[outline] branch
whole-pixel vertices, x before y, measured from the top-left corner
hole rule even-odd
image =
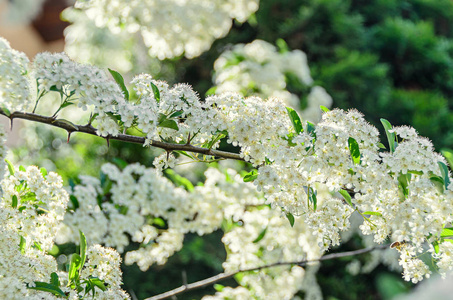
[[[167,292],[144,299],[145,300],[157,300],[164,299],[192,290],[200,288],[216,283],[216,282],[230,278],[237,274],[242,272],[257,271],[262,269],[285,265],[293,265],[304,266],[312,262],[317,262],[330,260],[344,257],[353,256],[370,252],[375,250],[388,248],[390,244],[386,244],[384,245],[379,245],[372,247],[360,249],[352,251],[338,253],[328,254],[323,256],[318,259],[312,260],[295,261],[291,262],[279,262],[258,267],[249,268],[236,271],[230,272],[221,273],[212,277],[199,281],[190,284],[186,284],[182,286]]]
[[[14,118],[23,119],[45,124],[64,129],[70,134],[74,132],[80,132],[96,136],[96,128],[89,124],[87,125],[75,125],[68,121],[40,115],[32,113],[15,112],[8,114],[0,108],[0,114],[9,118],[12,124]],[[154,147],[163,149],[167,151],[173,151],[177,150],[203,154],[227,159],[231,159],[245,161],[239,154],[223,151],[199,147],[188,144],[175,144],[152,140],[150,145]],[[145,144],[145,138],[126,134],[119,134],[116,136],[111,136],[101,137],[108,141],[111,140],[116,140],[133,143],[141,144]]]

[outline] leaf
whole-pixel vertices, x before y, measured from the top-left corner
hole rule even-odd
[[[354,164],[360,164],[360,153],[359,146],[357,142],[354,138],[350,137],[348,140],[348,145],[352,159]]]
[[[436,254],[440,253],[439,252],[439,245],[438,241],[436,241],[432,243],[433,246]]]
[[[262,230],[258,236],[253,242],[254,243],[256,243],[263,239],[267,231],[267,226],[266,228]]]
[[[366,211],[361,214],[367,215],[371,215],[382,216],[382,214],[378,212],[368,211]]]
[[[150,83],[157,103],[161,102],[160,101],[160,92],[158,88],[155,84],[151,82],[152,83]]]
[[[12,198],[12,206],[13,208],[17,208],[18,203],[18,199],[16,195],[13,195]]]
[[[448,167],[444,163],[439,161],[438,164],[445,184],[445,189],[447,189],[450,183]]]
[[[80,259],[81,257],[79,272],[80,273],[83,266],[85,264],[86,258],[87,245],[86,238],[83,232],[79,230],[80,242]]]
[[[77,280],[78,278],[78,271],[81,267],[81,256],[75,253],[73,254],[72,254],[70,263],[69,267],[68,276],[68,280],[69,282],[73,282]]]
[[[112,159],[113,163],[114,163],[121,169],[125,169],[123,168],[127,167],[128,163],[124,160],[120,158],[115,157],[115,158]]]
[[[313,203],[313,207],[315,211],[317,208],[317,193],[313,188],[309,187],[308,189],[309,197],[310,201]],[[310,192],[311,190],[311,194]]]
[[[330,111],[329,108],[326,107],[322,105],[320,105],[320,109],[324,112],[329,112]]]
[[[53,122],[53,123],[57,122],[62,123],[68,126],[69,128],[70,126],[70,130],[74,131],[78,131],[79,130],[77,126],[73,123],[67,120],[63,119],[58,119],[54,121]]]
[[[154,224],[162,228],[165,228],[166,226],[166,225],[165,221],[161,218],[157,217],[159,218],[154,218],[153,220],[153,224]]]
[[[444,228],[441,232],[440,238],[441,237],[448,237],[453,236],[453,228]]]
[[[312,132],[315,137],[316,137],[315,131],[316,127],[315,127],[314,123],[307,121],[307,130],[309,134],[312,134]]]
[[[14,175],[15,174],[14,167],[10,161],[6,159],[5,160],[6,164],[7,162],[8,168],[10,175]]]
[[[106,291],[107,287],[105,285],[104,281],[96,277],[92,277],[88,279],[90,280],[89,281],[93,284],[99,288],[103,291]]]
[[[421,171],[411,170],[406,171],[411,174],[419,175],[423,175],[424,173]]]
[[[289,107],[286,107],[287,111],[294,128],[295,132],[299,134],[299,133],[303,132],[303,128],[301,120],[299,116],[295,110]]]
[[[407,174],[400,174],[397,179],[398,179],[399,185],[400,186],[405,197],[407,197],[409,193],[408,186],[410,181]]]
[[[438,188],[440,192],[443,192],[445,185],[445,183],[442,177],[435,175],[431,175],[430,177],[430,181]]]
[[[19,166],[19,171],[24,172],[26,172],[26,170],[24,166],[22,165]]]
[[[41,291],[49,292],[57,296],[63,297],[66,298],[66,294],[57,286],[49,283],[41,282],[36,281],[34,287],[29,287],[27,288]]]
[[[351,206],[353,206],[352,201],[352,199],[348,192],[346,190],[340,189],[339,193],[341,194],[347,203]]]
[[[453,169],[453,151],[450,149],[444,149],[446,148],[439,150],[446,159],[451,169]]]
[[[67,107],[76,103],[67,101],[63,103],[60,107],[60,109]]]
[[[166,169],[165,173],[171,180],[173,182],[178,186],[182,186],[183,187],[188,191],[190,192],[194,190],[194,187],[192,183],[186,178],[181,176],[174,171],[170,169]]]
[[[42,167],[41,169],[40,167],[40,172],[44,178],[45,177],[46,177],[48,173],[46,169]]]
[[[392,128],[392,126],[390,122],[385,119],[381,118],[380,120],[384,127],[388,141],[390,150],[390,152],[394,152],[396,148],[396,137],[395,133],[391,132],[389,132]]]
[[[210,96],[215,94],[217,87],[215,86],[213,87],[212,87],[209,89],[208,90],[205,94],[205,96]]]
[[[179,130],[179,128],[176,122],[177,121],[166,119],[159,123],[158,127],[163,127],[173,129],[177,131]]]
[[[378,143],[378,147],[381,149],[388,149],[385,147],[386,146],[381,143]]]
[[[293,215],[294,214],[288,213],[287,212],[286,216],[289,221],[289,222],[291,226],[292,227],[293,227],[295,222],[295,219]]]
[[[57,273],[53,272],[51,274],[50,284],[54,285],[59,287],[60,285],[60,283],[59,278]]]
[[[168,117],[169,119],[174,118],[181,116],[184,112],[183,110],[178,110],[180,111],[177,111],[173,113]]]
[[[7,117],[10,117],[11,113],[9,109],[4,105],[2,105],[4,104],[0,105],[0,108]]]
[[[19,248],[22,255],[23,254],[25,253],[26,242],[26,239],[22,236],[20,236]]]
[[[256,169],[253,170],[246,175],[244,176],[243,181],[246,182],[251,182],[255,180],[258,176],[258,173]]]
[[[224,288],[226,286],[224,286],[220,284],[214,284],[213,286],[216,291],[221,292]]]
[[[109,68],[108,69],[112,76],[123,92],[126,100],[129,100],[129,93],[126,86],[124,82],[124,79],[121,74],[116,71],[113,70]]]
[[[77,199],[74,195],[70,195],[70,200],[73,206],[74,210],[78,209],[80,205],[79,204],[78,200]]]

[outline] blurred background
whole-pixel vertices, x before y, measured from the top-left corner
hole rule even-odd
[[[230,18],[224,27],[225,33],[220,34],[189,55],[188,48],[180,53],[159,53],[143,32],[130,33],[100,24],[82,9],[73,8],[74,1],[54,0],[9,1],[0,0],[0,35],[8,40],[13,48],[26,53],[30,60],[40,51],[65,52],[74,60],[120,71],[127,81],[143,71],[170,83],[190,83],[201,97],[227,90],[233,90],[248,96],[281,97],[302,114],[304,118],[316,123],[320,115],[319,105],[346,109],[355,108],[363,113],[368,121],[381,130],[380,118],[385,118],[395,125],[410,125],[433,142],[437,151],[450,156],[453,145],[453,0],[348,0],[260,0],[258,9],[253,9],[247,18]],[[99,166],[106,162],[121,164],[139,162],[149,167],[160,152],[138,146],[112,142],[109,148],[101,138],[74,135],[68,144],[64,132],[39,125],[16,121],[9,135],[10,157],[15,163],[36,164],[60,172],[66,183],[77,182],[81,164],[83,175],[99,176]],[[226,253],[220,240],[223,234],[219,231],[203,237],[188,235],[182,250],[171,258],[166,265],[154,267],[144,274],[135,265],[123,268],[125,288],[136,300],[180,286],[185,278],[192,282],[221,272]],[[390,299],[412,291],[413,285],[402,280],[398,271],[392,272],[382,265],[377,265],[367,271],[354,272],[353,257],[323,263],[317,277],[325,299]],[[180,169],[195,183],[204,179],[202,166],[195,170]],[[182,295],[179,299],[197,299],[216,290],[209,288]],[[362,239],[353,237],[336,252],[361,247]],[[75,245],[60,246],[61,254]],[[368,259],[366,255],[358,258],[363,266]],[[43,115],[51,106],[41,108]],[[233,279],[224,285],[235,285]]]

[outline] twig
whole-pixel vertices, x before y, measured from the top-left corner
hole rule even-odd
[[[312,260],[295,261],[291,262],[279,262],[262,266],[239,270],[234,272],[227,272],[216,275],[206,279],[189,284],[186,284],[170,291],[157,295],[144,299],[146,300],[156,300],[165,299],[188,291],[200,288],[216,283],[216,282],[230,278],[237,274],[242,272],[257,271],[262,269],[285,265],[293,265],[304,266],[312,262],[317,262],[330,260],[345,257],[358,255],[370,252],[375,250],[388,248],[390,244],[383,245],[379,245],[372,247],[360,249],[352,251],[338,253],[328,254],[323,256],[318,259]]]
[[[32,113],[15,112],[8,114],[0,109],[0,114],[10,118],[11,122],[14,119],[23,119],[45,124],[64,129],[69,133],[80,132],[96,136],[96,129],[91,124],[85,125],[75,125],[65,120],[61,120]],[[167,151],[173,151],[178,150],[212,156],[243,161],[245,160],[239,155],[240,154],[223,151],[194,146],[189,144],[175,144],[152,140],[150,146],[163,149]],[[119,134],[115,136],[110,135],[102,138],[109,140],[116,140],[133,143],[141,144],[145,144],[145,138],[126,134]]]

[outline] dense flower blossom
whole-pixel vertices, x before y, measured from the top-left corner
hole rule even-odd
[[[256,40],[248,44],[237,44],[231,50],[227,50],[215,61],[214,66],[215,74],[213,80],[216,85],[216,93],[219,94],[226,92],[238,92],[245,96],[255,95],[264,99],[273,97],[281,99],[286,105],[292,107],[301,114],[304,119],[314,122],[318,122],[321,116],[320,104],[329,108],[332,104],[332,99],[322,87],[318,86],[313,86],[313,80],[311,77],[305,53],[299,50],[289,51],[283,53],[279,53],[276,48],[271,44],[262,40]],[[299,81],[299,84],[311,88],[311,91],[307,97],[307,104],[304,110],[301,109],[301,100],[299,96],[291,93],[286,90],[288,78],[290,74]]]
[[[232,18],[244,23],[258,8],[258,0],[216,0],[212,1],[194,0],[160,0],[132,1],[117,0],[113,1],[99,0],[78,0],[75,5],[76,8],[83,9],[88,17],[92,19],[98,27],[106,27],[115,33],[120,33],[123,29],[130,33],[140,32],[151,56],[161,59],[176,57],[184,54],[189,59],[200,55],[203,51],[208,50],[215,39],[225,36],[228,32],[232,25]]]

